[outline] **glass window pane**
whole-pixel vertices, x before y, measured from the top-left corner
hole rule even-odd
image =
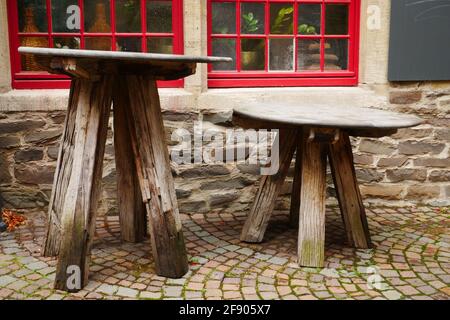
[[[298,39],[297,60],[297,69],[300,71],[321,71],[320,64],[320,39]]]
[[[349,21],[348,12],[348,5],[341,5],[331,4],[326,6],[326,23],[325,30],[327,35],[344,35],[348,34],[348,19]]]
[[[265,70],[265,39],[241,39],[241,70]]]
[[[212,66],[214,70],[236,70],[236,39],[212,39],[212,56],[218,56],[229,57],[233,59],[233,62],[227,63],[222,62],[213,64]]]
[[[172,1],[166,1],[147,1],[147,28],[148,32],[155,33],[171,33],[173,28],[172,23]]]
[[[17,1],[19,20],[19,32],[35,33],[38,32],[48,32],[47,20],[46,1],[44,0],[19,0]]]
[[[116,28],[117,32],[127,33],[132,32],[140,32],[141,30],[140,4],[140,1],[136,0],[115,0],[115,6]]]
[[[22,54],[21,57],[21,66],[23,71],[45,71],[36,61],[34,56],[32,55],[26,54]],[[48,41],[47,37],[21,37],[20,41],[22,46],[35,47],[48,47]]]
[[[87,32],[98,33],[107,33],[111,31],[110,22],[110,8],[108,0],[98,0],[96,1],[84,1],[84,11],[85,27]]]
[[[212,2],[212,34],[236,34],[236,4],[229,2]]]
[[[331,71],[332,70],[348,70],[348,39],[329,39],[325,44],[326,51],[325,54],[325,70]]]
[[[172,38],[168,37],[155,37],[153,38],[149,38],[147,41],[148,52],[155,53],[168,54],[172,54],[173,52],[173,42]]]
[[[107,51],[112,50],[112,39],[109,37],[86,37],[85,40],[85,48],[91,50],[100,50]]]
[[[321,4],[305,4],[301,3],[298,8],[298,34],[305,35],[312,35],[321,33]]]
[[[52,27],[54,32],[80,32],[80,19],[81,21],[80,13],[80,9],[78,5],[78,0],[61,0],[57,1],[52,1]]]
[[[294,9],[292,5],[288,4],[280,3],[275,4],[270,4],[270,34],[293,34],[293,15]]]
[[[55,48],[68,49],[79,49],[80,47],[80,38],[78,37],[56,37],[54,38],[53,39],[53,43]]]
[[[262,3],[241,3],[241,33],[246,34],[265,34],[265,22],[264,24],[265,18],[265,5]]]
[[[269,44],[269,71],[292,71],[294,64],[293,57],[294,59],[294,39],[270,39]]]
[[[142,50],[142,44],[141,46],[142,41],[140,37],[121,37],[117,38],[117,51],[137,52],[141,52]]]

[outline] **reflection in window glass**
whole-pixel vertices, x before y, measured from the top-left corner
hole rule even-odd
[[[119,51],[134,52],[141,52],[142,50],[142,44],[141,46],[142,41],[140,37],[119,37],[121,38],[117,38],[117,50]]]
[[[37,62],[34,56],[29,54],[22,54],[21,57],[21,67],[23,71],[42,71],[44,70]],[[48,41],[46,37],[22,37],[20,40],[22,46],[41,47],[48,47]]]
[[[293,58],[294,58],[294,39],[270,39],[269,44],[270,42],[269,49],[269,71],[292,71],[294,64]]]
[[[241,70],[265,70],[265,39],[241,39]]]
[[[173,28],[172,23],[172,1],[147,1],[147,28],[148,32],[155,33],[171,33]]]
[[[79,49],[80,47],[80,38],[78,37],[55,37],[54,39],[53,37],[53,42],[54,48],[67,49]]]
[[[219,2],[213,2],[212,5],[212,32],[215,34],[236,34],[236,3],[226,2],[223,3]]]
[[[115,0],[116,31],[124,33],[136,32],[140,32],[141,28],[140,5],[140,1],[136,0]]]
[[[320,64],[320,39],[298,39],[297,60],[297,69],[300,71],[321,71]]]
[[[312,35],[321,33],[321,4],[305,4],[301,3],[298,7],[298,34],[305,35]]]
[[[233,62],[227,63],[222,62],[216,63],[212,65],[214,70],[236,70],[236,39],[212,39],[212,52],[213,56],[221,56],[233,58]]]
[[[99,0],[95,1],[84,1],[84,8],[85,28],[87,32],[98,33],[106,33],[111,31],[110,22],[110,10],[109,1],[105,0]]]
[[[46,0],[19,0],[17,1],[19,20],[19,31],[22,32],[34,33],[39,32],[48,32],[47,19]]]
[[[85,48],[91,50],[97,50],[108,51],[112,50],[112,39],[109,37],[86,37],[85,40]]]
[[[325,70],[348,70],[348,39],[329,39],[326,41],[325,60]]]
[[[80,32],[80,10],[78,4],[78,0],[59,0],[57,1],[52,1],[52,26],[53,32]]]
[[[292,5],[280,3],[270,4],[270,30],[271,34],[293,34],[293,17],[294,9]]]
[[[349,18],[348,13],[348,5],[339,5],[333,4],[326,6],[326,10],[325,33],[328,35],[344,35],[348,34],[348,22]]]
[[[160,37],[156,37],[152,38],[149,38],[147,42],[148,46],[148,52],[154,53],[167,54],[172,54],[173,52],[173,43],[172,38]]]
[[[241,33],[246,34],[265,34],[264,25],[265,19],[265,5],[262,3],[241,3]]]

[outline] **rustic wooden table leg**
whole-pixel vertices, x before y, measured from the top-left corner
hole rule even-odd
[[[94,234],[99,191],[100,191],[104,152],[111,105],[112,83],[111,78],[104,78],[96,82],[81,79],[73,80],[75,90],[72,90],[63,144],[62,157],[56,179],[63,182],[55,184],[54,198],[61,202],[56,208],[60,210],[62,233],[55,280],[55,288],[67,291],[78,291],[86,285],[88,278],[90,249]]]
[[[130,105],[126,87],[122,87],[118,84],[115,88],[113,97],[114,123],[114,139],[115,157],[117,177],[118,204],[122,239],[129,242],[141,242],[147,234],[146,218],[146,211],[143,201],[134,159],[133,156],[133,149],[131,143],[131,137],[127,117],[128,116],[127,109]]]
[[[293,181],[293,185],[291,195],[290,218],[290,223],[291,227],[297,228],[299,224],[300,197],[301,185],[301,172],[302,150],[301,150],[303,142],[303,138],[302,131],[298,130],[300,131],[297,137],[296,162],[295,160],[295,171]]]
[[[371,244],[370,235],[365,211],[357,181],[353,160],[352,148],[348,134],[342,133],[338,142],[329,146],[329,158],[338,199],[349,242],[355,247],[360,248],[370,248]]]
[[[303,140],[301,162],[301,180],[299,226],[298,239],[298,262],[300,266],[311,267],[322,267],[324,263],[325,225],[325,209],[326,187],[326,168],[327,160],[326,145],[320,142],[312,141],[306,133]]]
[[[141,76],[127,76],[125,80],[121,78],[120,85],[128,90],[129,108],[128,124],[130,129],[133,151],[136,161],[137,172],[144,203],[147,211],[150,237],[152,246],[152,250],[158,275],[173,278],[181,278],[188,270],[188,264],[186,251],[173,179],[170,166],[168,149],[166,144],[160,102],[156,82],[153,78]]]
[[[297,130],[291,129],[281,129],[278,136],[277,134],[275,143],[279,143],[279,161],[280,167],[277,174],[270,176],[263,176],[261,180],[259,189],[251,210],[243,228],[241,235],[241,241],[250,242],[260,242],[262,241],[271,215],[274,208],[276,199],[285,180],[291,163],[296,144]]]
[[[58,256],[61,238],[61,216],[69,180],[70,173],[72,169],[73,161],[74,136],[78,103],[81,87],[81,80],[72,80],[68,108],[59,152],[51,197],[49,203],[47,228],[42,251],[42,255],[48,257]]]

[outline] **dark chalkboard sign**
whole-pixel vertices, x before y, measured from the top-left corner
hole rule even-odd
[[[389,69],[388,79],[391,81],[447,80],[450,80],[450,0],[392,0]]]

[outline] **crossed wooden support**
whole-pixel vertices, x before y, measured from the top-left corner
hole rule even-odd
[[[280,168],[277,174],[270,176],[263,176],[255,201],[241,233],[241,240],[247,242],[261,242],[263,238],[279,192],[286,178],[294,153],[296,152],[295,174],[291,198],[290,219],[291,225],[299,227],[298,238],[298,262],[300,266],[319,267],[324,266],[326,177],[327,159],[329,159],[339,203],[349,243],[358,248],[369,248],[371,244],[369,231],[364,207],[358,186],[354,167],[352,149],[348,133],[337,129],[303,127],[298,129],[290,128],[280,129],[276,143],[279,143]]]

